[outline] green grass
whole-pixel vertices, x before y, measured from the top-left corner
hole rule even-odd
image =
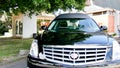
[[[4,38],[0,38],[0,61],[1,61],[5,58],[14,57],[12,56],[17,56],[18,55],[20,50],[29,50],[30,48],[31,42],[32,44],[32,39],[18,39]]]

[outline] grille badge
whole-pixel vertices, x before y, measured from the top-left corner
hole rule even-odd
[[[70,59],[75,60],[79,59],[78,58],[78,53],[76,52],[71,52],[70,55]]]

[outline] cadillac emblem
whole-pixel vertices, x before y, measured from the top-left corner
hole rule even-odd
[[[78,58],[78,53],[76,52],[71,52],[70,55],[70,59],[75,60],[79,59]]]

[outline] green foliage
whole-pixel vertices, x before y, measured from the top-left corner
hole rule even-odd
[[[11,17],[7,17],[6,20],[7,21],[0,21],[0,35],[3,35],[4,33],[5,32],[9,32],[7,31],[11,28],[12,24],[12,20]]]
[[[7,28],[5,23],[0,22],[0,34],[3,35],[5,31],[6,33],[8,30],[8,28]]]
[[[39,13],[43,11],[50,12],[51,12],[60,8],[60,9],[64,9],[64,10],[68,9],[75,8],[79,10],[81,10],[85,5],[85,1],[87,0],[1,0],[0,3],[0,13],[3,13],[4,11],[8,13],[9,14],[13,13],[16,14],[19,12],[24,13],[27,11],[31,12],[29,13],[31,14],[35,13]]]

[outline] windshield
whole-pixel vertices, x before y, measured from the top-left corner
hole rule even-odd
[[[83,19],[67,19],[55,20],[52,22],[48,28],[48,30],[55,30],[53,31],[62,30],[75,30],[89,32],[95,32],[100,30],[97,24],[91,19],[81,18]]]

